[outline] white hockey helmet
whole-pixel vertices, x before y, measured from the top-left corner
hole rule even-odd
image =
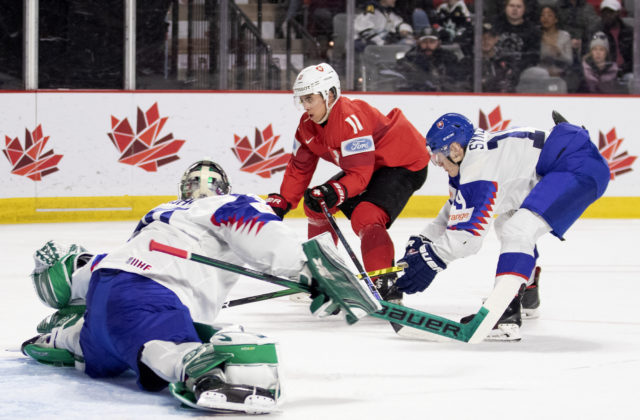
[[[204,159],[192,164],[183,174],[179,186],[179,199],[183,200],[192,199],[197,199],[217,195],[222,195],[229,194],[231,190],[230,182],[226,174],[220,165],[208,159]]]
[[[293,87],[294,101],[297,107],[301,105],[301,97],[307,95],[316,93],[321,94],[325,101],[328,113],[333,105],[329,106],[329,92],[333,90],[336,102],[341,94],[339,75],[328,63],[321,63],[319,64],[310,66],[305,68],[300,72],[295,81]]]

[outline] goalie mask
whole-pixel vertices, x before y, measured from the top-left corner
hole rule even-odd
[[[341,91],[340,86],[340,80],[336,71],[328,63],[319,64],[307,67],[300,72],[295,81],[293,87],[294,101],[297,107],[301,108],[301,97],[311,94],[321,94],[327,107],[327,115],[340,96]],[[330,107],[329,102],[329,92],[333,91],[335,98],[334,102]]]
[[[229,194],[231,190],[230,183],[226,174],[220,165],[210,160],[204,159],[193,164],[183,173],[179,187],[179,200],[197,199],[212,196]]]

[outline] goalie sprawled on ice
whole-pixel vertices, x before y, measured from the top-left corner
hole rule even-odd
[[[59,310],[40,324],[38,330],[41,334],[25,342],[22,347],[24,353],[43,363],[74,365],[93,378],[115,376],[129,369],[136,371],[138,384],[143,390],[156,391],[170,385],[171,393],[187,405],[219,412],[269,413],[276,408],[281,391],[275,342],[265,336],[248,332],[238,325],[218,330],[213,324],[230,290],[237,281],[237,274],[149,250],[151,240],[212,256],[236,265],[248,264],[270,275],[283,276],[310,288],[315,296],[311,308],[315,315],[322,316],[341,311],[350,323],[382,308],[364,284],[355,278],[330,248],[335,245],[316,237],[312,246],[302,247],[294,234],[261,198],[251,195],[231,194],[228,178],[220,165],[204,159],[189,167],[181,178],[179,199],[154,208],[142,218],[129,241],[109,254],[94,255],[77,246],[64,247],[50,240],[34,254],[36,266],[32,276],[38,295],[44,303]],[[342,287],[323,287],[323,273]]]

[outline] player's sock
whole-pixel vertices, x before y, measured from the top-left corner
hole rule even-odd
[[[365,270],[370,271],[376,270],[388,267],[393,264],[394,256],[394,248],[393,243],[385,227],[379,224],[370,224],[365,226],[360,230],[359,235],[361,242],[361,250],[363,263]]]

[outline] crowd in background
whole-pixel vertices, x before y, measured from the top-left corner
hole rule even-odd
[[[552,80],[558,84],[557,93],[633,93],[633,0],[484,0],[481,43],[481,92],[531,92],[536,83]],[[355,89],[365,89],[365,83],[382,74],[390,84],[381,89],[380,84],[368,83],[367,90],[467,92],[477,90],[478,81],[474,79],[478,65],[474,60],[474,0],[356,0],[356,13],[354,21]],[[123,34],[124,0],[49,0],[40,3],[38,68],[40,88],[122,88],[124,60]],[[147,0],[137,3],[136,38],[137,88],[210,88],[213,84],[195,84],[196,76],[181,80],[167,69],[171,42],[183,50],[188,43],[182,39],[185,23],[181,20],[182,29],[176,32],[180,39],[167,41],[173,36],[170,19],[174,7],[186,8],[187,2],[175,0]],[[346,12],[345,0],[260,0],[277,7],[274,38],[284,38],[289,22],[296,21],[319,45],[320,54],[306,59],[330,62],[344,78],[345,60],[344,43],[340,51],[337,33],[346,31],[345,27],[334,27],[335,17]],[[0,0],[0,89],[23,89],[23,4],[14,0]],[[397,46],[398,52],[390,62],[374,55],[375,66],[367,69],[367,53],[375,47]],[[206,66],[216,62],[214,49],[194,53],[198,62]],[[190,5],[200,5],[206,12],[219,3],[214,0],[194,0]],[[187,51],[180,50],[178,62],[184,66]],[[283,82],[275,89],[290,89],[289,84]],[[209,28],[197,22],[197,28]]]
[[[633,28],[629,23],[629,13],[618,0],[487,0],[483,3],[482,54],[482,92],[517,92],[527,81],[545,79],[560,80],[568,93],[629,93],[633,71]],[[386,74],[397,74],[396,90],[415,91],[473,91],[474,39],[473,1],[459,0],[378,0],[374,1],[358,1],[354,25],[356,61],[360,63],[368,45],[407,45],[407,49],[392,67],[387,65]],[[300,15],[302,9],[308,14],[307,25],[311,34],[318,37],[329,61],[340,59],[331,55],[332,19],[336,14],[345,12],[345,2],[330,0],[286,0],[287,14],[282,22]]]

